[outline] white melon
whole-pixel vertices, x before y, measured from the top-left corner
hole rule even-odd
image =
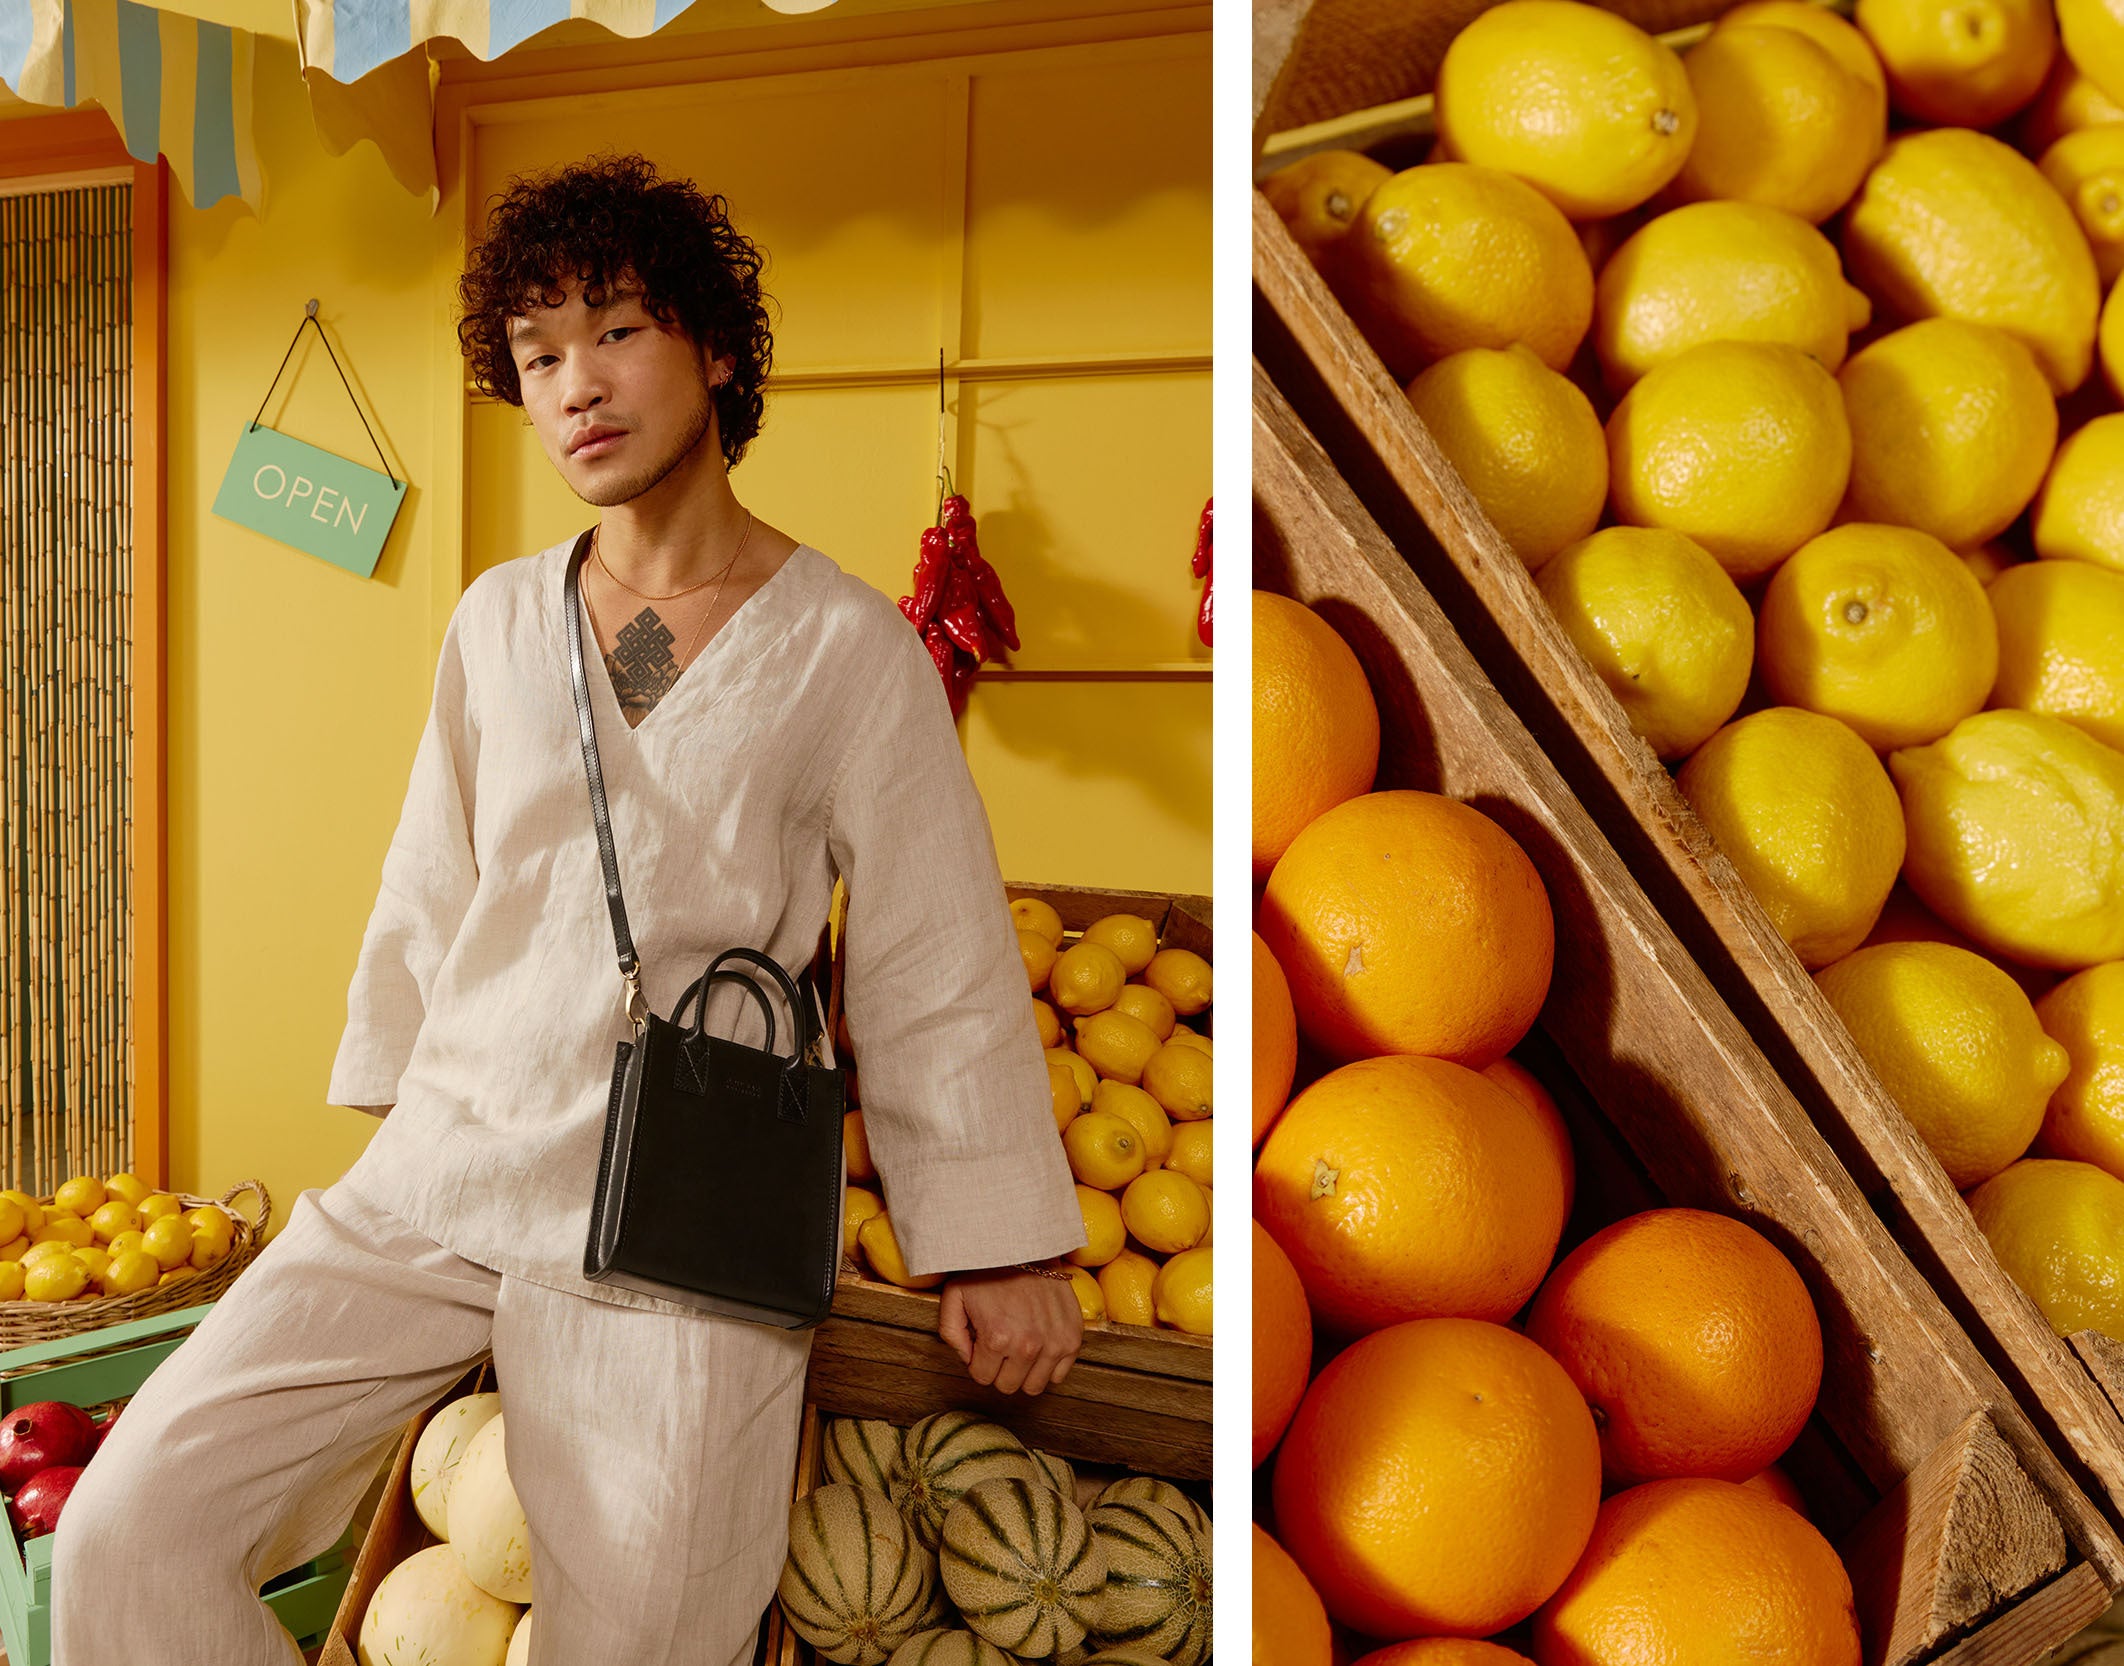
[[[511,1637],[505,1666],[529,1666],[532,1623],[532,1610],[526,1607]]]
[[[530,1540],[526,1517],[505,1467],[505,1416],[494,1416],[472,1438],[460,1462],[450,1490],[450,1521],[453,1531],[450,1544],[472,1582],[491,1595],[514,1604],[532,1600]]]
[[[458,1466],[473,1436],[502,1410],[499,1393],[481,1393],[462,1397],[439,1409],[429,1421],[415,1447],[410,1472],[412,1500],[422,1523],[439,1538],[448,1541],[447,1512],[448,1493]]]
[[[395,1666],[414,1661],[463,1666],[506,1666],[519,1609],[474,1585],[450,1546],[444,1543],[417,1552],[387,1573],[370,1600],[358,1637],[359,1666]]]

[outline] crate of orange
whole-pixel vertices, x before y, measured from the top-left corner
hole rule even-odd
[[[1030,1401],[977,1384],[937,1333],[940,1275],[911,1276],[898,1252],[883,1191],[867,1150],[860,1107],[861,1067],[839,1022],[838,959],[831,966],[829,1009],[857,1108],[846,1117],[849,1180],[842,1266],[832,1315],[818,1330],[810,1357],[807,1400],[825,1412],[908,1424],[939,1410],[964,1409],[1002,1417],[1028,1441],[1069,1458],[1187,1479],[1207,1478],[1211,1462],[1212,1294],[1210,1234],[1213,1012],[1211,905],[1205,896],[1012,883],[1006,886],[1028,973],[1028,1016],[1048,1052],[1058,1134],[1076,1172],[1089,1243],[1070,1259],[1086,1329],[1083,1351],[1064,1380]]]
[[[1669,922],[2042,1432],[2084,1470],[2112,1523],[2124,1523],[2124,970],[2124,529],[2107,496],[2124,446],[2124,247],[2102,209],[2120,132],[2100,81],[2124,76],[2060,5],[2011,6],[1969,54],[1926,64],[1916,23],[1945,9],[1870,0],[1851,15],[1789,5],[1616,4],[1649,29],[1587,7],[1437,5],[1411,30],[1365,0],[1318,0],[1266,111],[1254,217],[1261,355]],[[1632,205],[1572,200],[1613,154],[1598,131],[1552,149],[1564,172],[1513,150],[1510,88],[1483,107],[1509,37],[1518,57],[1568,55],[1598,36],[1676,127],[1648,141]],[[1486,256],[1416,274],[1421,242],[1386,229],[1449,185],[1475,193],[1462,218],[1516,226],[1531,263],[1511,272]],[[1480,346],[1418,301],[1459,287],[1482,292]],[[1772,115],[1802,80],[1821,95],[1803,128]],[[1554,24],[1539,47],[1512,32],[1539,12]]]
[[[1835,1666],[2035,1662],[2105,1607],[2124,1577],[2117,1535],[1879,1220],[1851,1176],[1279,392],[1259,374],[1255,386],[1255,782],[1280,789],[1256,800],[1255,1314],[1256,1648],[1261,1666],[1306,1666],[1380,1652],[1379,1666],[1632,1666],[1651,1660]]]

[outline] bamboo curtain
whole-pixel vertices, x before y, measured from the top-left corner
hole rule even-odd
[[[0,729],[0,1035],[0,1183],[45,1196],[71,1174],[109,1175],[131,1165],[131,1002],[130,998],[132,469],[131,416],[131,186],[100,184],[0,196]]]

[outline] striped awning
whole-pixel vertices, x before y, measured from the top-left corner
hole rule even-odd
[[[133,158],[146,163],[165,156],[186,200],[201,210],[234,195],[258,212],[263,190],[252,128],[254,36],[244,31],[124,0],[0,0],[0,80],[24,102],[66,108],[93,100],[108,112]]]

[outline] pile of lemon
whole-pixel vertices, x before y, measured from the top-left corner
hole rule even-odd
[[[1454,37],[1435,80],[1436,151],[1399,174],[1350,151],[1309,156],[1262,186],[1551,607],[1832,1003],[2014,1272],[2063,1331],[2093,1326],[2124,1336],[2124,735],[2124,30],[2100,0],[1857,0],[1850,20],[1805,0],[1747,0],[1682,55],[1615,14],[1571,0],[1503,0]]]
[[[1010,904],[1032,997],[1030,1014],[1046,1054],[1053,1114],[1073,1174],[1088,1243],[1070,1256],[1073,1284],[1086,1322],[1160,1325],[1203,1336],[1212,1333],[1211,1185],[1212,1042],[1205,1030],[1182,1019],[1204,1020],[1212,1001],[1212,964],[1191,950],[1159,947],[1156,925],[1139,915],[1115,912],[1092,922],[1071,941],[1059,913],[1045,900],[1027,897]],[[917,1289],[941,1284],[943,1275],[909,1275],[880,1197],[857,1182],[875,1179],[858,1110],[848,1115],[849,1176],[843,1241],[882,1279]]]
[[[40,1200],[16,1189],[0,1190],[0,1301],[60,1302],[131,1294],[193,1278],[225,1258],[233,1248],[235,1224],[229,1213],[214,1203],[187,1209],[177,1195],[154,1191],[135,1175],[123,1172],[104,1179],[81,1175],[67,1180],[50,1199]]]

